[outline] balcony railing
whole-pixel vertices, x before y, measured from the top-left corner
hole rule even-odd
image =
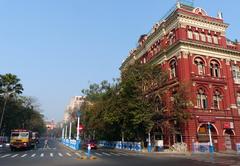
[[[192,73],[191,75],[192,79],[192,80],[199,81],[212,81],[220,83],[225,83],[226,81],[227,80],[223,77],[215,77],[207,75],[200,75]]]

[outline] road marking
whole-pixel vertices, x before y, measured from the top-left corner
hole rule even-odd
[[[109,153],[116,156],[121,156],[119,154],[113,153]]]
[[[67,153],[65,153],[69,156],[71,156],[71,154]]]
[[[40,153],[42,154],[39,156],[44,157],[44,153]]]
[[[64,156],[60,153],[57,154],[61,157],[62,157]]]
[[[144,154],[138,153],[136,153],[135,156],[144,156]]]
[[[53,153],[50,153],[50,156],[53,157]]]
[[[118,153],[124,156],[128,156],[128,154],[122,153]]]
[[[101,153],[108,156],[112,156],[110,154],[103,152]]]
[[[31,158],[32,157],[35,157],[36,155],[37,154],[32,154]]]
[[[26,154],[25,154],[21,156],[22,158],[28,155]]]
[[[10,157],[13,158],[14,158],[18,156],[20,154],[16,154],[12,156]]]
[[[82,156],[80,154],[76,152],[75,154],[80,157]]]
[[[102,156],[102,154],[95,152],[96,155],[101,156]]]
[[[3,156],[0,157],[3,158],[10,156],[12,154],[7,154]]]

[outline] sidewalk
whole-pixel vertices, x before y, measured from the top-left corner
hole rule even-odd
[[[148,152],[147,149],[144,149],[141,151],[140,152],[134,151],[123,149],[108,149],[110,150],[120,152],[122,151],[130,153],[140,153],[146,155],[162,155],[167,156],[165,155],[170,156],[208,156],[211,154],[209,153],[187,152],[181,152],[169,151],[153,152]],[[238,153],[234,151],[230,152],[214,152],[213,155],[219,157],[223,156],[227,156],[232,157],[230,156],[236,157],[240,157],[240,153]]]

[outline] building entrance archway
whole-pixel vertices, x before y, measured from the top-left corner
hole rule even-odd
[[[202,123],[204,124],[200,124],[197,131],[197,139],[199,143],[209,143],[210,141],[209,137],[209,133],[208,124],[206,123]],[[210,124],[210,128],[212,141],[214,148],[215,151],[218,151],[218,132],[216,128],[213,124]]]
[[[225,147],[227,151],[229,151],[233,150],[233,143],[234,143],[233,139],[234,133],[232,129],[226,129],[224,132]]]

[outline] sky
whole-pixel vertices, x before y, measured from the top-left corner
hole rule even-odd
[[[103,80],[112,81],[112,78],[117,78],[120,74],[119,68],[122,62],[128,55],[129,51],[137,46],[137,41],[141,34],[148,33],[153,25],[165,15],[176,2],[176,0],[0,0],[0,74],[11,73],[16,75],[20,78],[24,88],[24,95],[36,98],[45,117],[49,120],[59,121],[63,119],[63,114],[72,97],[78,95],[82,95],[81,90],[86,88],[93,83],[99,83]],[[211,16],[217,16],[217,11],[222,11],[223,15],[224,21],[230,25],[227,31],[227,37],[233,40],[236,39],[240,40],[240,25],[239,0],[194,0],[194,6],[203,8]]]

